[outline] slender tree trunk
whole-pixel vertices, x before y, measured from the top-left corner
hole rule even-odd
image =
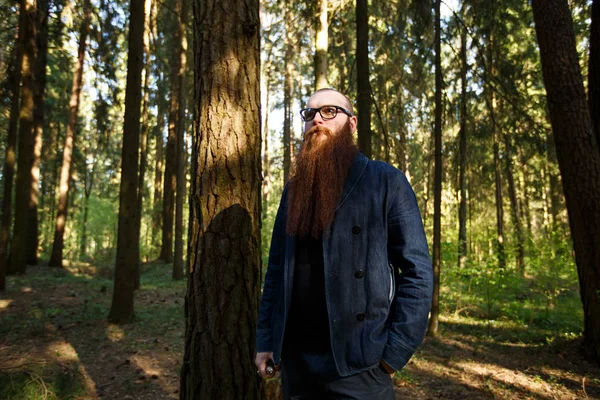
[[[140,110],[142,97],[141,90],[144,46],[143,45],[144,21],[144,0],[130,0],[130,18],[128,46],[127,76],[123,138],[119,214],[118,231],[114,286],[112,302],[108,320],[114,323],[126,323],[132,321],[134,317],[134,294],[136,282],[136,266],[139,262],[139,241],[136,235],[136,224],[138,211],[138,169],[140,126]]]
[[[510,142],[510,138],[504,135],[505,147],[506,151],[505,158],[505,168],[508,185],[509,197],[511,208],[511,217],[515,232],[516,240],[516,268],[519,276],[524,276],[524,238],[522,225],[517,197],[516,188],[512,167],[512,146]]]
[[[262,202],[262,218],[266,217],[268,210],[268,206],[271,182],[270,169],[269,138],[269,127],[270,101],[271,79],[270,80],[272,48],[270,48],[267,57],[266,64],[267,72],[264,77],[266,84],[266,100],[264,108],[265,110],[265,116],[263,126],[263,152],[262,169],[263,173],[262,196],[261,200]]]
[[[551,120],[567,206],[580,284],[580,292],[584,313],[584,341],[583,350],[600,364],[600,246],[600,212],[598,208],[600,201],[600,147],[593,130],[589,107],[586,98],[579,65],[572,19],[568,2],[564,0],[533,0],[532,5]]]
[[[368,13],[368,0],[356,0],[356,7],[357,45],[356,54],[357,76],[357,97],[358,119],[358,144],[361,151],[364,155],[370,158],[372,154],[371,147],[371,100],[369,79],[370,75],[369,70],[369,53],[368,46],[369,36]]]
[[[493,147],[495,182],[495,199],[497,222],[497,237],[495,241],[499,268],[505,268],[506,264],[506,261],[504,245],[504,232],[503,209],[502,182],[500,156],[498,133],[495,124],[495,119],[494,115],[495,103],[494,95],[492,93],[492,99],[490,103],[491,124]]]
[[[434,186],[434,230],[433,253],[434,287],[431,311],[427,332],[428,336],[437,336],[439,332],[438,328],[439,322],[439,304],[441,257],[441,206],[442,184],[442,81],[441,58],[441,47],[440,0],[436,0],[435,5],[435,79],[436,84],[435,95],[435,130],[434,134],[435,142],[435,163]]]
[[[520,164],[521,168],[519,174],[519,185],[521,193],[523,193],[523,201],[521,207],[523,213],[522,217],[525,222],[525,226],[527,227],[527,232],[532,233],[531,212],[529,206],[530,202],[529,189],[528,183],[524,171],[528,170],[526,161],[522,160]]]
[[[185,0],[176,0],[177,8],[176,12],[178,15],[177,26],[175,30],[173,43],[176,48],[172,53],[171,68],[171,80],[168,133],[166,152],[163,198],[163,216],[162,245],[160,259],[167,263],[173,262],[173,227],[174,221],[177,163],[177,147],[178,149],[177,137],[178,127],[181,122],[179,119],[180,98],[179,93],[180,91],[181,77],[184,72],[181,64],[182,38],[180,26],[181,22],[179,18],[181,7],[180,2]]]
[[[135,225],[135,234],[138,243],[141,243],[141,224],[143,205],[143,201],[145,194],[145,176],[147,160],[147,142],[149,126],[149,98],[150,62],[150,48],[149,44],[150,26],[150,21],[152,17],[152,0],[145,0],[145,14],[146,18],[143,38],[144,60],[143,70],[144,74],[143,85],[142,118],[140,140],[140,153],[138,183],[137,208],[138,212],[136,216]],[[138,251],[136,267],[136,276],[135,289],[140,289],[141,267],[141,260],[139,252],[139,244],[138,247]]]
[[[590,44],[588,67],[588,100],[592,124],[597,142],[600,143],[600,4],[600,0],[593,0],[591,13]]]
[[[94,172],[92,172],[88,178],[85,183],[84,201],[83,210],[83,223],[81,229],[82,229],[80,245],[80,259],[87,254],[87,227],[89,211],[89,201],[91,193]],[[95,165],[91,168],[95,169]]]
[[[185,73],[187,66],[187,38],[186,34],[187,30],[187,2],[183,0],[178,1],[179,15],[179,25],[181,41],[180,58],[180,63],[181,73],[178,77],[179,81],[178,90],[179,102],[177,131],[176,172],[177,184],[176,188],[175,221],[175,244],[172,277],[176,280],[183,279],[184,275],[183,239],[183,211],[186,185],[184,151],[185,121],[186,116],[185,109]]]
[[[185,155],[186,151],[184,139],[185,135],[185,122],[182,120],[179,136],[179,146],[177,150],[177,185],[175,221],[175,239],[174,258],[172,276],[176,281],[184,278],[184,258],[183,254],[184,242],[184,226],[183,222],[184,206],[184,201],[186,197],[186,192]]]
[[[551,205],[550,209],[552,220],[552,230],[555,231],[559,228],[563,231],[567,229],[560,215],[561,212],[564,208],[564,200],[562,186],[558,169],[558,163],[553,135],[550,130],[546,138],[547,154],[547,160],[549,180],[550,204]]]
[[[40,172],[40,165],[44,120],[44,95],[46,83],[46,70],[48,47],[48,35],[49,7],[48,0],[37,0],[38,5],[36,22],[37,26],[37,54],[35,63],[34,102],[34,157],[31,172],[31,186],[28,215],[26,247],[26,263],[30,265],[36,265],[38,260],[39,230],[38,211]]]
[[[292,149],[291,134],[291,129],[292,113],[291,109],[292,99],[292,76],[293,72],[292,57],[293,52],[292,20],[291,4],[287,4],[285,8],[285,23],[286,37],[284,61],[285,65],[283,102],[284,106],[283,143],[284,150],[283,159],[283,174],[284,186],[290,178],[292,165],[291,158]]]
[[[491,82],[495,74],[495,60],[493,56],[495,50],[493,33],[489,33],[489,42],[487,47],[488,55],[487,60],[489,69],[488,78],[488,90],[487,103],[490,119],[490,125],[493,147],[493,155],[495,179],[495,200],[497,223],[497,236],[495,242],[495,248],[499,268],[505,268],[506,264],[506,259],[504,245],[503,197],[502,194],[502,181],[501,170],[502,168],[500,160],[499,134],[497,130],[496,115],[497,106],[495,93],[491,87]]]
[[[155,172],[154,177],[154,195],[152,233],[153,231],[153,238],[158,238],[161,233],[162,235],[162,200],[163,196],[162,192],[163,184],[163,178],[162,174],[163,170],[164,148],[163,134],[164,124],[164,109],[161,108],[162,101],[158,98],[157,117],[157,124],[155,128],[155,164],[154,168]]]
[[[78,59],[75,68],[69,106],[69,114],[61,167],[59,189],[59,196],[53,246],[49,266],[62,267],[64,242],[64,234],[68,210],[68,199],[70,187],[71,176],[72,158],[75,147],[78,115],[83,78],[83,71],[86,49],[86,43],[90,28],[91,14],[91,6],[88,0],[84,0],[84,18],[80,26],[80,31],[78,51]]]
[[[26,256],[25,252],[26,246],[29,203],[34,145],[34,134],[33,130],[35,78],[34,74],[36,51],[36,0],[21,0],[21,15],[20,28],[23,35],[22,47],[23,51],[21,70],[22,81],[19,126],[18,151],[15,202],[15,215],[13,233],[10,250],[10,257],[8,267],[8,273],[26,273]]]
[[[0,291],[5,290],[6,285],[5,280],[8,264],[8,249],[10,237],[10,232],[13,182],[16,160],[17,131],[19,118],[21,71],[23,47],[24,46],[22,34],[19,34],[12,58],[12,75],[9,82],[11,82],[11,102],[9,126],[8,130],[4,171],[2,176],[4,184],[3,190],[2,211],[2,218],[0,224]],[[19,25],[19,32],[24,32],[25,27]],[[24,22],[25,14],[20,20],[20,24]]]
[[[194,0],[195,62],[195,119],[190,218],[191,223],[188,256],[190,266],[186,299],[186,334],[180,393],[180,399],[260,399],[259,382],[254,364],[255,334],[261,277],[260,256],[260,166],[259,26],[259,2],[255,0]],[[209,26],[201,21],[213,21]]]
[[[466,53],[466,34],[465,29],[461,29],[461,48],[460,52],[461,66],[461,89],[460,112],[459,149],[459,216],[458,257],[458,266],[461,270],[466,266],[467,256],[467,184],[466,178],[467,160],[467,133],[466,129],[467,121],[467,71],[468,67]],[[462,15],[465,14],[463,5],[463,10]]]
[[[397,94],[398,119],[399,121],[398,129],[399,133],[398,154],[399,161],[398,168],[402,171],[408,176],[409,172],[408,170],[407,157],[407,135],[405,121],[404,102],[401,90],[399,90]]]
[[[152,235],[152,239],[153,248],[158,248],[159,231],[162,233],[162,199],[163,175],[164,143],[163,139],[164,127],[165,103],[161,96],[156,96],[157,116],[157,123],[154,129],[155,143],[154,189],[153,204]],[[156,1],[153,1],[152,9],[154,10],[150,21],[152,25],[151,29],[153,38],[152,43],[153,47],[152,51],[155,55],[161,47],[162,41],[157,29],[158,24],[156,22],[157,16],[156,5]],[[162,71],[158,67],[157,76],[157,87],[159,93],[163,92],[165,86]]]
[[[318,28],[316,32],[316,37],[315,56],[314,60],[315,64],[315,90],[328,87],[327,75],[328,71],[328,0],[317,0],[317,6],[319,10],[319,19]]]

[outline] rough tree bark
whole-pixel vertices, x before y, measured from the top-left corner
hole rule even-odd
[[[22,46],[21,79],[22,79],[18,142],[17,170],[15,186],[15,213],[13,235],[10,247],[10,256],[8,266],[8,273],[25,273],[26,268],[25,245],[26,241],[30,191],[31,185],[31,171],[33,162],[34,140],[33,134],[34,100],[34,66],[36,54],[36,0],[21,0],[21,14],[20,27],[23,38],[20,42]]]
[[[186,332],[184,359],[181,374],[180,399],[259,399],[259,381],[254,364],[256,322],[260,290],[260,167],[259,24],[259,0],[194,0],[195,119],[190,216],[191,225],[188,252],[189,274],[186,298]]]
[[[598,143],[600,143],[600,4],[600,0],[594,0],[592,6],[591,17],[590,40],[590,46],[588,66],[588,99],[594,132]]]
[[[435,116],[434,139],[435,144],[434,187],[434,229],[433,252],[434,288],[432,298],[432,306],[427,331],[427,335],[432,336],[437,336],[439,332],[439,303],[441,256],[441,205],[442,183],[442,81],[441,58],[441,43],[440,4],[441,0],[435,1],[435,74]]]
[[[86,43],[90,28],[91,14],[91,6],[89,0],[84,0],[84,18],[81,23],[79,32],[78,59],[75,68],[71,92],[69,107],[69,114],[60,175],[59,192],[59,196],[53,246],[49,266],[62,267],[64,242],[64,234],[68,211],[68,199],[71,177],[72,158],[75,146],[75,139],[77,128],[77,122],[83,78],[83,71],[86,49]]]
[[[368,13],[368,0],[357,0],[356,5],[357,49],[356,48],[357,97],[358,119],[358,144],[361,152],[366,156],[370,158],[372,154],[371,149],[371,100],[369,78],[369,55],[368,46],[369,36]]]
[[[594,134],[589,109],[584,90],[578,58],[571,14],[567,0],[532,0],[532,6],[550,115],[569,218],[580,285],[580,292],[584,313],[584,351],[600,364],[600,246],[600,208],[600,146]]]
[[[143,63],[144,0],[130,0],[130,19],[128,45],[127,78],[125,104],[121,172],[118,232],[113,296],[108,321],[115,323],[124,323],[131,322],[134,317],[134,295],[136,280],[136,266],[139,261],[139,241],[136,235],[136,229],[138,185],[138,171],[141,101],[141,83]]]

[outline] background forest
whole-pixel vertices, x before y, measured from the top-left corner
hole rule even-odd
[[[235,15],[243,7],[261,14],[255,49],[260,52],[259,78],[247,85],[261,95],[254,156],[260,173],[259,207],[249,215],[257,249],[255,268],[265,274],[272,227],[283,187],[293,173],[294,156],[301,143],[303,125],[298,112],[315,89],[332,86],[354,100],[359,122],[357,142],[367,157],[388,162],[404,172],[414,188],[424,222],[438,280],[428,335],[453,339],[452,345],[442,339],[426,344],[442,352],[418,354],[412,367],[397,374],[398,393],[419,397],[504,396],[508,398],[539,398],[600,396],[600,378],[593,364],[572,367],[573,378],[556,373],[548,389],[524,382],[519,390],[483,382],[478,395],[456,389],[449,394],[421,391],[433,381],[411,368],[428,369],[430,360],[466,356],[449,354],[444,346],[459,346],[467,335],[497,343],[560,347],[583,363],[600,355],[599,278],[598,212],[572,211],[580,220],[588,218],[592,227],[583,251],[574,243],[565,194],[578,192],[590,202],[598,201],[598,163],[592,163],[578,190],[563,187],[567,169],[568,157],[585,159],[578,151],[558,160],[557,141],[577,142],[577,135],[555,139],[558,113],[547,97],[549,70],[543,70],[542,24],[533,18],[536,5],[521,1],[300,0],[229,1],[221,5]],[[32,326],[18,325],[17,310],[38,321],[44,333],[49,319],[66,315],[67,303],[31,316],[44,300],[17,300],[17,294],[61,288],[69,297],[83,281],[92,292],[112,294],[112,299],[84,297],[89,320],[106,330],[109,340],[120,323],[161,321],[186,338],[187,355],[195,310],[182,311],[186,279],[188,300],[204,286],[210,295],[211,278],[189,278],[208,244],[197,238],[210,222],[219,230],[223,225],[202,196],[213,178],[218,189],[221,169],[212,172],[203,162],[202,151],[225,152],[234,141],[227,118],[207,113],[208,81],[226,87],[212,72],[212,51],[227,42],[201,28],[213,24],[215,1],[157,0],[4,0],[0,5],[0,148],[2,215],[0,230],[0,332],[8,338],[0,349],[0,384],[4,358]],[[598,151],[600,98],[596,95],[600,71],[597,46],[600,42],[598,0],[570,0],[546,6],[569,21],[576,51],[575,78],[588,95],[592,147]],[[108,392],[114,387],[97,384],[93,390],[82,382],[83,393],[162,398],[159,390]],[[178,395],[175,373],[164,375],[165,398]],[[182,368],[181,398],[191,398],[190,374]],[[178,372],[184,345],[170,344]],[[162,296],[171,307],[155,315],[154,301]],[[124,336],[144,337],[137,327]],[[543,364],[530,375],[542,376]],[[207,138],[219,138],[206,150]],[[247,36],[255,27],[242,25]],[[135,340],[128,345],[143,352]],[[23,386],[32,383],[25,373]],[[585,201],[569,200],[572,207]],[[219,264],[209,257],[205,265]]]

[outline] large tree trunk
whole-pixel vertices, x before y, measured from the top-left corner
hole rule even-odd
[[[368,4],[367,0],[357,0],[356,5],[357,46],[356,53],[357,79],[357,97],[358,119],[358,144],[361,152],[370,158],[372,153],[371,148],[371,102],[369,78],[369,53],[368,46],[369,36],[368,13]]]
[[[172,277],[177,280],[184,278],[183,235],[183,212],[186,183],[184,153],[185,120],[186,116],[185,108],[186,104],[185,99],[185,73],[187,65],[187,14],[188,12],[186,0],[179,0],[177,5],[179,16],[179,34],[181,38],[180,61],[180,65],[181,73],[178,77],[179,81],[177,95],[179,99],[177,134],[176,165],[176,176],[177,182],[176,189],[175,220],[175,242]]]
[[[590,109],[590,113],[592,120],[592,124],[597,142],[600,143],[600,4],[600,0],[593,0],[591,16],[590,41],[590,46],[588,68],[588,101]]]
[[[181,21],[179,17],[181,9],[180,2],[185,0],[177,0],[176,5],[178,17],[174,35],[173,45],[176,47],[172,53],[171,65],[169,117],[164,179],[163,202],[163,213],[162,242],[161,253],[159,258],[165,262],[170,263],[173,259],[173,225],[174,221],[177,163],[177,152],[178,144],[177,142],[179,125],[182,121],[179,120],[180,98],[180,87],[184,71],[181,63],[182,39]]]
[[[315,90],[328,87],[327,75],[328,71],[328,0],[317,0],[317,6],[319,11],[318,16],[319,23],[316,32],[316,41],[314,62],[315,68]]]
[[[21,70],[23,46],[22,36],[20,34],[13,52],[12,65],[12,75],[9,82],[11,82],[11,102],[9,126],[7,137],[6,152],[4,170],[2,177],[4,181],[2,207],[2,218],[0,222],[0,291],[5,290],[5,280],[8,264],[8,249],[10,237],[10,231],[12,204],[12,191],[16,160],[16,151],[18,122],[19,118]],[[19,27],[19,32],[24,32],[24,28]],[[20,17],[20,23],[23,23],[24,19]]]
[[[180,399],[259,399],[259,382],[254,364],[255,346],[255,332],[260,291],[260,167],[259,24],[259,2],[255,0],[195,0],[195,119],[190,218],[191,225],[188,250],[189,276],[186,298],[186,334],[180,393]]]
[[[467,256],[467,181],[466,177],[467,163],[467,133],[466,129],[467,121],[467,67],[466,46],[466,30],[461,27],[461,47],[460,51],[461,67],[461,89],[460,112],[459,149],[459,186],[458,190],[459,202],[459,213],[458,217],[459,221],[458,250],[458,267],[461,269],[466,266]],[[466,7],[463,6],[462,16]]]
[[[42,141],[44,121],[44,95],[46,83],[46,71],[48,47],[48,35],[49,7],[48,0],[37,0],[38,5],[36,22],[37,38],[37,52],[35,64],[34,103],[34,144],[33,163],[31,171],[31,186],[28,215],[26,247],[25,251],[26,263],[30,265],[36,265],[38,260],[39,229],[38,212],[38,208],[40,173],[40,163],[42,147]]]
[[[597,206],[600,202],[600,145],[594,133],[579,66],[572,19],[567,0],[533,0],[532,5],[551,120],[567,206],[580,284],[580,293],[584,311],[584,351],[600,363],[600,246],[600,211]]]
[[[20,43],[23,50],[21,69],[22,82],[19,127],[18,150],[15,203],[15,214],[13,236],[11,243],[8,273],[25,273],[26,267],[25,249],[27,236],[27,228],[31,182],[31,172],[33,161],[34,142],[33,129],[35,79],[34,74],[36,51],[36,4],[35,0],[21,0],[21,14],[20,29],[22,28],[23,39]]]
[[[86,42],[90,27],[91,15],[91,6],[88,0],[84,0],[84,18],[80,26],[80,31],[78,51],[78,59],[75,68],[69,106],[69,114],[61,167],[59,189],[59,196],[53,246],[49,266],[62,267],[64,242],[64,234],[68,210],[68,199],[70,187],[71,176],[72,158],[75,146],[78,114],[83,78],[83,71],[86,49]]]
[[[435,80],[436,85],[435,92],[435,128],[434,132],[435,148],[434,201],[434,229],[433,252],[434,287],[432,299],[432,304],[430,318],[427,330],[428,336],[437,336],[439,323],[439,304],[440,280],[441,258],[441,206],[442,184],[442,81],[441,58],[441,47],[440,0],[436,0],[435,5]]]
[[[134,295],[136,280],[136,266],[139,262],[139,241],[136,235],[136,223],[138,211],[137,199],[138,195],[138,166],[140,127],[141,89],[141,79],[143,63],[144,0],[130,0],[130,18],[128,46],[127,76],[121,170],[120,197],[117,248],[113,296],[108,321],[116,323],[128,323],[134,318]]]

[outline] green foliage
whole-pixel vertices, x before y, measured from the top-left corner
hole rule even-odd
[[[442,313],[453,321],[462,321],[485,326],[488,334],[500,340],[530,342],[545,342],[560,338],[576,337],[582,334],[583,316],[578,290],[577,271],[573,258],[569,250],[571,246],[570,242],[559,239],[564,236],[557,232],[553,240],[542,240],[531,242],[527,249],[525,275],[521,277],[513,263],[509,262],[505,269],[498,268],[496,260],[491,256],[483,264],[469,260],[464,268],[460,269],[456,261],[455,243],[446,246],[443,267],[440,304]]]

